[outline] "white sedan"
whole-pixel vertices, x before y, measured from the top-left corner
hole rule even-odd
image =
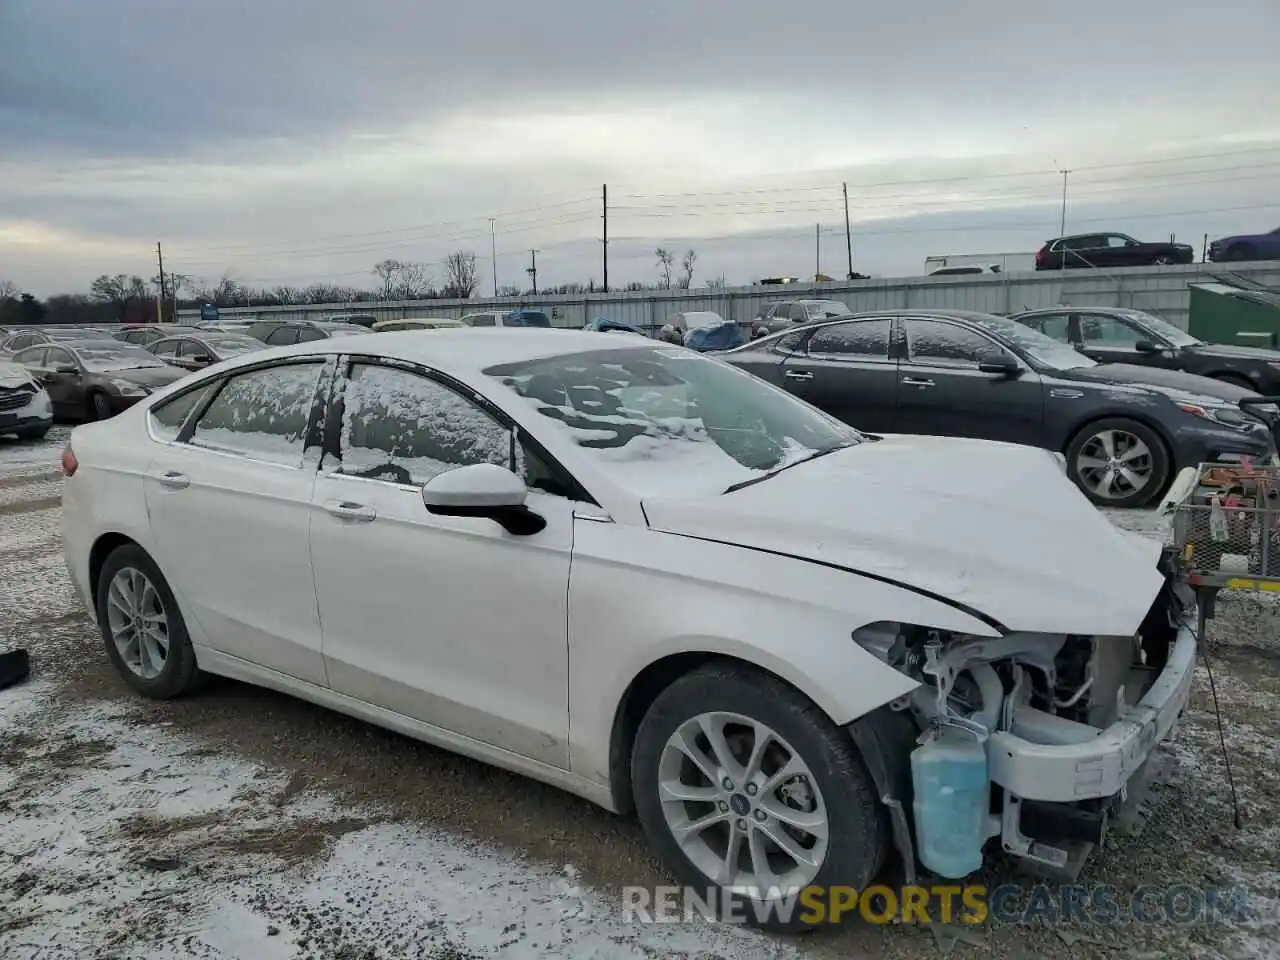
[[[1159,549],[1118,531],[1090,505],[1043,450],[980,441],[866,436],[724,362],[630,334],[521,330],[386,333],[312,342],[227,360],[163,389],[110,421],[77,427],[65,452],[64,536],[67,564],[120,674],[139,694],[166,699],[193,689],[207,672],[265,685],[551,783],[616,812],[636,811],[654,847],[679,878],[773,928],[803,923],[781,913],[788,896],[809,885],[865,887],[891,854],[950,878],[978,869],[991,839],[1009,853],[1068,871],[1135,789],[1186,704],[1196,648],[1186,600],[1157,569]]]

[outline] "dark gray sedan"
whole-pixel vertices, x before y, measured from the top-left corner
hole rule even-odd
[[[186,376],[185,371],[165,364],[142,348],[112,339],[74,341],[30,347],[15,354],[13,361],[24,365],[46,389],[51,400],[55,419],[100,420],[114,415],[160,387]]]
[[[1120,507],[1144,506],[1161,495],[1178,469],[1203,462],[1272,461],[1280,428],[1280,410],[1268,405],[1240,405],[1258,395],[1233,385],[1189,374],[1117,364],[1099,365],[1076,350],[1004,317],[968,312],[912,311],[858,315],[767,336],[718,357],[781,387],[857,428],[872,432],[970,437],[1034,445],[1066,455],[1069,475],[1094,503]]]

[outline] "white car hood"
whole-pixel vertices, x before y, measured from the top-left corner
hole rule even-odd
[[[1033,447],[973,440],[913,436],[870,441],[796,466],[730,494],[690,498],[653,498],[642,502],[650,526],[658,530],[776,552],[859,571],[932,593],[981,613],[1014,631],[1129,636],[1136,632],[1164,582],[1157,566],[1161,545],[1117,530],[1070,482],[1049,453]]]
[[[15,387],[25,385],[32,379],[26,367],[15,362],[0,360],[0,386],[9,387]]]

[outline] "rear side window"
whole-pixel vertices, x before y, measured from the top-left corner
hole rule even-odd
[[[911,361],[938,366],[975,366],[981,363],[999,363],[1010,359],[1004,350],[984,336],[961,326],[932,320],[905,320]]]
[[[197,422],[191,438],[192,444],[264,461],[290,466],[301,466],[308,427],[323,363],[315,362],[273,366],[230,377]]]
[[[470,318],[467,322],[473,327],[492,327],[496,326],[496,319],[491,315],[477,315]]]
[[[149,412],[149,419],[152,432],[156,438],[168,441],[176,440],[187,418],[193,410],[199,407],[214,385],[211,383],[187,392],[155,406]]]
[[[296,338],[298,342],[306,342],[318,340],[325,338],[325,333],[315,328],[308,327],[304,327],[297,330]]]
[[[829,325],[817,330],[809,340],[808,351],[810,355],[827,355],[835,357],[888,359],[892,321],[888,319],[875,319]]]
[[[1033,328],[1056,340],[1065,343],[1069,341],[1069,314],[1051,314],[1032,317],[1020,322]]]

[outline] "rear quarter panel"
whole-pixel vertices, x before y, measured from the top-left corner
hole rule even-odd
[[[106,421],[79,426],[72,431],[70,443],[79,464],[75,474],[65,480],[63,491],[62,530],[65,560],[73,583],[93,617],[92,586],[89,575],[90,553],[95,542],[106,534],[120,534],[136,542],[149,551],[151,540],[145,500],[144,479],[152,442],[146,432],[144,409],[135,408]]]

